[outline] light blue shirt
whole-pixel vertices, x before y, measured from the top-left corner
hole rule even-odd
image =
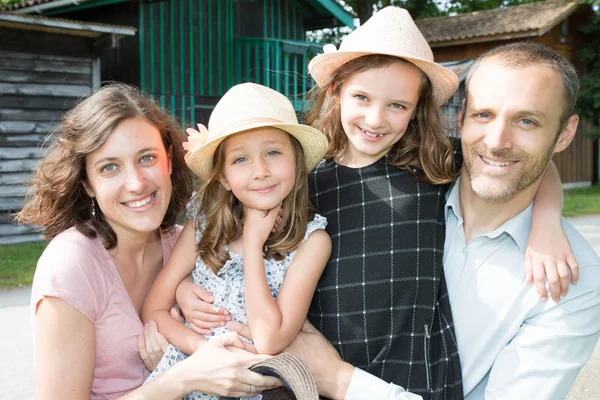
[[[470,242],[466,244],[460,205],[458,180],[449,192],[445,209],[446,223],[446,237],[444,251],[444,268],[452,310],[462,369],[465,400],[494,399],[564,399],[579,371],[591,354],[600,335],[600,258],[569,222],[563,219],[563,226],[580,268],[580,278],[578,283],[569,287],[568,294],[558,302],[539,300],[535,285],[525,283],[525,252],[531,228],[532,205],[492,232],[472,238]]]
[[[449,192],[445,209],[446,225],[446,236],[444,252],[444,266],[462,369],[465,400],[564,399],[580,369],[589,358],[600,335],[600,258],[569,222],[563,219],[563,226],[580,268],[580,278],[578,283],[569,287],[568,294],[557,303],[540,301],[534,284],[525,284],[525,252],[531,228],[532,205],[494,231],[476,237],[466,244],[460,205],[458,180]],[[355,368],[345,399],[399,400],[420,398],[363,371]]]

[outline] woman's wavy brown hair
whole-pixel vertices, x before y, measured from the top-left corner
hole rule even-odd
[[[168,208],[160,227],[168,232],[179,221],[191,193],[191,176],[185,164],[182,143],[184,139],[181,128],[173,118],[149,97],[133,87],[123,84],[111,84],[101,88],[98,92],[85,99],[64,115],[60,124],[53,133],[54,141],[49,147],[46,155],[39,163],[36,171],[29,183],[30,188],[26,196],[23,209],[15,216],[18,223],[39,225],[44,238],[51,239],[74,225],[84,235],[91,238],[99,237],[107,250],[117,246],[117,236],[104,217],[100,209],[96,206],[96,216],[92,218],[91,207],[92,199],[87,193],[82,182],[87,180],[85,164],[85,157],[103,145],[121,121],[131,118],[142,118],[159,130],[166,150],[170,156],[172,168],[171,179],[173,190]]]
[[[432,87],[428,78],[423,72],[418,104],[415,111],[415,116],[411,119],[404,135],[393,147],[390,151],[391,164],[396,167],[411,170],[411,167],[416,167],[425,173],[420,179],[436,184],[448,183],[456,179],[452,142],[443,129],[441,113],[439,108],[434,101]],[[329,147],[325,159],[333,159],[343,152],[348,144],[348,140],[341,123],[340,94],[344,83],[354,74],[374,68],[380,68],[398,62],[415,65],[403,59],[386,55],[374,54],[357,58],[341,66],[321,88],[317,86],[311,90],[310,96],[312,108],[307,113],[306,122],[324,133],[329,138]]]
[[[240,237],[243,232],[243,205],[232,193],[224,188],[220,180],[223,175],[225,161],[225,140],[218,145],[213,158],[213,170],[207,179],[199,182],[198,194],[191,200],[199,205],[205,221],[205,227],[202,233],[202,237],[197,247],[199,257],[216,273],[230,258],[223,245]],[[282,260],[285,254],[297,249],[304,237],[308,221],[313,218],[315,213],[309,202],[307,172],[303,149],[299,142],[291,135],[287,134],[291,142],[295,157],[295,181],[293,189],[283,201],[282,206],[284,213],[280,229],[269,235],[263,250],[264,257]],[[200,226],[200,212],[196,217],[196,227]]]

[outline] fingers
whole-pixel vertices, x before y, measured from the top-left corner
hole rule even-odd
[[[227,323],[226,328],[231,331],[237,333],[241,336],[250,340],[252,340],[252,335],[249,326],[238,322],[236,321],[229,321],[231,322]]]
[[[214,301],[214,297],[211,292],[207,291],[203,287],[199,285],[195,285],[193,292],[198,298],[205,302],[211,303]]]
[[[276,217],[274,225],[272,231],[273,233],[277,231],[281,228],[281,224],[283,219],[283,214],[284,212],[283,207],[280,207],[277,217]]]
[[[180,313],[176,307],[172,307],[170,311],[170,316],[179,322],[183,323],[185,322],[183,317]]]
[[[548,282],[551,294],[552,299],[556,302],[560,301],[561,287],[561,283],[556,267],[552,264],[543,264]]]
[[[138,335],[137,338],[137,343],[138,351],[143,362],[145,366],[148,370],[151,370],[152,364],[150,360],[146,351],[145,342],[143,336],[144,335]]]
[[[571,283],[575,285],[578,281],[579,277],[579,269],[578,264],[572,253],[566,258],[566,260],[567,264],[571,272]]]
[[[215,336],[209,339],[208,343],[212,343],[219,347],[224,347],[231,346],[241,348],[245,348],[243,343],[236,332],[230,332]]]
[[[547,301],[548,299],[547,291],[546,286],[546,274],[543,265],[537,267],[533,267],[533,275],[534,281],[538,295],[542,301]]]
[[[146,347],[146,351],[151,362],[156,364],[162,356],[163,351],[157,341],[157,335],[159,335],[155,321],[149,321],[144,327],[144,335]],[[162,339],[166,341],[162,336],[161,334]]]
[[[526,284],[529,284],[533,282],[533,278],[532,257],[529,251],[529,250],[526,251],[525,264],[525,280]]]
[[[560,295],[561,297],[566,295],[568,290],[569,284],[569,269],[566,261],[558,261],[556,266],[559,282],[560,280]]]

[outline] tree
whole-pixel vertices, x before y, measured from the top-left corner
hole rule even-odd
[[[414,19],[433,17],[439,16],[443,14],[439,6],[442,2],[442,0],[344,0],[344,3],[350,7],[358,16],[361,25],[365,23],[373,14],[376,11],[382,8],[392,5],[398,6],[407,9]]]

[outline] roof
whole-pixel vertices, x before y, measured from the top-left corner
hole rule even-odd
[[[136,32],[135,28],[127,26],[122,26],[83,22],[62,19],[28,15],[8,13],[0,13],[0,27],[5,27],[15,29],[31,30],[86,37],[95,38],[109,34],[115,34],[119,36],[134,36]]]
[[[429,43],[433,47],[490,41],[542,36],[572,14],[578,7],[578,0],[548,0],[546,1],[479,11],[447,17],[441,17],[425,19],[415,21],[417,25]]]
[[[355,16],[348,12],[335,0],[294,0],[300,3],[306,14],[305,23],[308,23],[308,29],[318,29],[340,25],[345,25],[353,29]],[[58,0],[12,0],[15,2],[6,6],[0,6],[0,12],[7,11],[30,13],[30,12],[41,13],[46,10],[77,6],[83,3],[89,2],[92,7],[97,0],[72,0],[68,1]],[[99,1],[98,5],[103,5]]]

